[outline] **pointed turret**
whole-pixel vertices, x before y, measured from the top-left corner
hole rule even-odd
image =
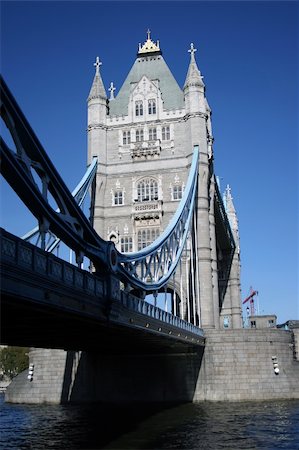
[[[88,141],[89,163],[91,160],[92,156],[99,156],[99,152],[98,143],[101,142],[102,137],[100,136],[105,132],[102,127],[105,126],[107,121],[107,109],[108,101],[106,93],[101,76],[100,71],[100,67],[102,64],[98,56],[94,65],[96,69],[95,75],[93,81],[89,94],[87,101],[88,105]]]
[[[188,51],[190,54],[190,62],[186,78],[184,85],[184,89],[185,89],[190,86],[197,86],[203,88],[204,88],[204,84],[202,78],[200,70],[198,68],[195,58],[195,52],[198,50],[194,48],[194,44],[192,42]]]
[[[227,216],[229,220],[235,242],[236,248],[233,258],[230,273],[228,286],[227,293],[224,300],[224,307],[230,304],[231,312],[232,328],[242,328],[241,309],[241,302],[240,265],[240,246],[239,231],[238,220],[234,204],[230,186],[227,185],[223,198]]]
[[[96,71],[92,85],[88,98],[88,101],[92,100],[90,99],[100,98],[106,101],[107,98],[105,90],[99,69],[102,64],[99,59],[99,57],[97,57],[95,62],[94,65],[96,67]]]
[[[189,112],[206,112],[205,91],[205,86],[203,82],[203,78],[195,60],[195,52],[198,50],[194,48],[194,44],[192,42],[190,48],[188,51],[190,54],[190,62],[183,90],[184,90],[186,109]]]
[[[224,198],[223,198],[226,211],[236,243],[237,246],[239,246],[239,232],[238,221],[236,212],[235,207],[233,202],[233,198],[231,193],[231,189],[229,185],[227,185],[224,195]]]

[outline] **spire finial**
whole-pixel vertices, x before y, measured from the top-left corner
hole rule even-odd
[[[102,63],[97,55],[96,60],[97,61],[93,64],[96,68],[96,75],[99,75],[99,69],[102,64]]]
[[[226,190],[226,194],[230,196],[231,198],[231,188],[229,184],[227,184]]]
[[[187,51],[190,53],[191,57],[191,59],[194,59],[194,55],[197,50],[198,49],[194,48],[194,44],[192,42],[190,45],[190,49]]]
[[[114,98],[114,92],[116,89],[114,86],[113,81],[112,83],[111,81],[110,86],[108,90],[110,93],[110,99],[108,100],[113,100]]]
[[[158,52],[161,54],[159,43],[159,41],[156,43],[151,40],[151,32],[149,28],[147,31],[147,39],[143,45],[142,47],[140,43],[139,44],[138,55],[148,53],[153,53]]]

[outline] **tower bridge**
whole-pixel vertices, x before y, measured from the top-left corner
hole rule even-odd
[[[108,99],[102,77],[103,63],[96,57],[95,72],[88,98],[88,165],[86,174],[71,194],[6,85],[1,78],[1,115],[15,143],[15,152],[1,139],[1,173],[37,220],[37,227],[20,238],[1,229],[2,344],[31,346],[30,361],[35,370],[29,381],[22,374],[14,380],[7,392],[7,400],[21,402],[108,401],[186,401],[197,399],[219,400],[249,398],[245,381],[249,368],[256,368],[255,361],[244,363],[244,346],[255,345],[255,338],[242,328],[240,284],[240,247],[237,216],[229,186],[222,197],[215,175],[211,112],[202,75],[197,65],[194,44],[189,48],[190,60],[183,89],[179,86],[163,58],[160,43],[152,41],[149,31],[144,45],[139,44],[137,57],[120,90],[111,82]],[[270,345],[289,345],[289,337],[269,330],[270,334],[260,334],[261,355],[268,355]],[[51,253],[62,240],[76,255],[76,266],[56,257]],[[79,207],[88,191],[91,199],[91,215],[88,219]],[[220,386],[240,374],[238,386],[230,391]],[[259,366],[264,368],[263,376],[252,377],[253,383],[264,377],[269,385],[268,364],[262,360]],[[83,270],[84,257],[90,260],[90,270]],[[288,360],[288,370],[295,373],[292,363]],[[55,199],[57,208],[52,207],[49,198]],[[35,246],[28,241],[35,237]]]

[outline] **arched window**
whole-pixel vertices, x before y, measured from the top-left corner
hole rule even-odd
[[[170,128],[169,126],[166,126],[162,127],[162,140],[170,140]]]
[[[136,132],[136,142],[142,142],[144,139],[144,134],[143,129],[137,129]]]
[[[130,144],[131,140],[131,138],[130,131],[124,131],[123,134],[123,145]]]
[[[140,99],[140,101],[136,101],[135,104],[135,115],[138,116],[143,116],[143,103]]]
[[[148,100],[148,114],[156,114],[156,101],[155,99],[152,99]]]
[[[139,202],[148,201],[158,200],[158,185],[157,181],[151,178],[145,178],[140,181],[137,185],[137,197]]]
[[[157,129],[155,128],[149,128],[149,140],[156,140],[157,138]]]

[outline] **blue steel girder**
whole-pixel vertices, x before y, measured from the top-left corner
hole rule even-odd
[[[13,138],[16,148],[16,153],[9,148],[1,137],[0,144],[2,164],[1,171],[4,177],[27,207],[38,220],[41,226],[47,231],[48,229],[75,251],[79,260],[83,254],[91,259],[96,267],[101,266],[114,271],[117,260],[114,243],[103,240],[94,230],[66,186],[32,129],[1,76],[0,81],[1,107],[1,115]],[[58,205],[59,211],[55,211],[48,202],[48,191],[52,196]],[[42,188],[40,189],[33,176],[33,169],[40,178]]]
[[[195,206],[195,202],[197,187],[199,154],[198,146],[194,146],[194,150],[188,179],[183,197],[175,214],[165,230],[152,244],[137,252],[133,253],[119,254],[118,257],[119,261],[117,271],[121,277],[134,286],[146,291],[156,291],[166,284],[169,279],[174,273],[179,261],[186,242],[192,221]]]
[[[73,191],[72,194],[77,204],[81,207],[87,194],[94,179],[96,175],[97,169],[97,157],[93,157],[91,164],[88,167],[86,172],[81,180]],[[49,230],[48,233],[48,241],[45,246],[45,250],[52,253],[62,240],[56,236]],[[36,237],[36,244],[37,246],[41,239],[41,235],[39,226],[37,226],[25,234],[22,239],[29,241]],[[56,212],[60,212],[57,209]]]

